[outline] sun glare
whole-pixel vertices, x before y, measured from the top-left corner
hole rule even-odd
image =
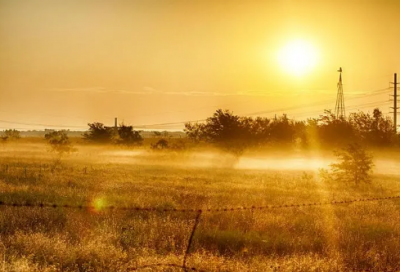
[[[302,40],[296,40],[288,43],[279,51],[278,56],[278,60],[283,70],[297,76],[301,76],[308,72],[314,68],[317,62],[317,52],[315,48],[311,44],[306,42]]]

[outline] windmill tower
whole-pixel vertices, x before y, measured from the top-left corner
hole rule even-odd
[[[336,118],[345,118],[345,112],[344,97],[343,93],[342,76],[342,68],[340,67],[341,68],[337,71],[340,73],[338,85],[337,83],[337,97],[335,109],[335,114]]]

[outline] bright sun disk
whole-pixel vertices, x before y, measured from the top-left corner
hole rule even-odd
[[[317,52],[315,48],[311,44],[301,40],[295,40],[287,44],[279,51],[278,56],[278,60],[282,68],[286,71],[297,76],[303,75],[311,70],[315,67],[317,60]]]

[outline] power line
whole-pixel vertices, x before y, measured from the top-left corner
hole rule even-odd
[[[328,104],[334,102],[331,100],[324,100],[326,101],[321,101],[309,104],[275,109],[272,110],[255,112],[244,114],[246,116],[262,115],[270,113],[274,113],[278,112],[298,109],[306,107],[311,107],[315,106]],[[0,123],[16,124],[21,125],[36,126],[49,127],[72,128],[87,128],[87,126],[65,125],[46,124],[40,123],[36,123],[20,122],[5,120],[0,120]],[[137,125],[133,126],[136,128],[149,128],[162,127],[174,125],[178,125],[193,122],[203,122],[207,120],[207,118],[205,119],[192,120],[173,122],[160,123]],[[385,91],[390,90],[390,87],[387,88],[374,90],[364,95],[347,99],[348,100],[354,100],[372,96],[378,95],[385,92]]]
[[[374,106],[381,105],[385,103],[388,103],[388,101],[380,101],[378,102],[373,102],[357,105],[359,106],[348,107],[348,110],[352,110],[362,108]],[[292,114],[290,115],[302,116],[310,114],[322,113],[320,112],[324,110],[317,110],[313,111],[294,114]]]
[[[334,102],[331,100],[324,100],[326,101],[321,101],[310,104],[298,106],[295,106],[283,108],[272,110],[255,112],[251,113],[245,114],[246,116],[250,116],[262,114],[274,113],[284,111],[295,109],[303,108],[306,106],[311,107],[315,106],[329,104]],[[372,91],[370,92],[374,92],[371,94],[366,94],[362,96],[354,97],[347,99],[348,100],[352,100],[361,99],[366,97],[373,96],[381,94],[382,93],[375,93],[376,92],[380,92],[389,90],[391,88],[387,88],[383,89],[380,89]]]
[[[86,126],[77,126],[69,125],[71,126],[63,125],[56,125],[48,124],[34,123],[30,123],[20,122],[4,120],[0,120],[0,123],[19,124],[17,125],[32,125],[36,126],[53,127],[59,127],[70,128],[72,127],[77,128],[81,128],[85,127],[86,129]]]

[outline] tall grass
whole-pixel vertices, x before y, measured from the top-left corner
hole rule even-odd
[[[0,154],[0,200],[19,203],[93,204],[100,203],[107,205],[170,208],[206,208],[291,204],[348,199],[372,196],[382,197],[400,193],[399,175],[374,175],[372,184],[356,186],[321,180],[314,171],[242,170],[224,166],[232,164],[210,166],[199,158],[188,153],[154,153],[143,150],[128,151],[111,148],[78,146],[79,152],[63,160],[62,165],[55,165],[51,155],[41,143],[4,145]],[[335,206],[287,208],[270,210],[203,213],[194,239],[187,265],[210,271],[341,271],[368,269],[394,271],[400,268],[400,224],[400,200],[388,200]],[[181,263],[194,222],[195,213],[116,211],[90,211],[58,208],[0,207],[0,271],[126,271],[130,268],[149,263]],[[165,271],[165,267],[157,267],[150,271]]]

